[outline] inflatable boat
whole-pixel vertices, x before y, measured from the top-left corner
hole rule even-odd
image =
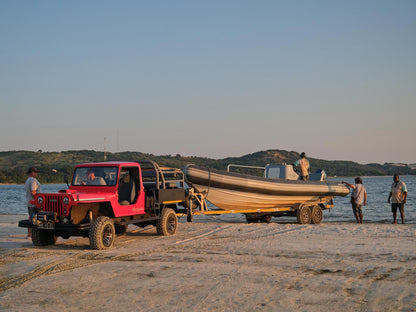
[[[238,173],[222,171],[194,165],[186,165],[183,169],[185,177],[185,181],[198,192],[204,193],[207,200],[217,207],[226,210],[232,210],[234,211],[252,209],[263,209],[298,206],[305,203],[311,202],[326,202],[331,201],[334,196],[345,196],[349,193],[349,189],[343,184],[339,182],[326,181],[326,177],[323,173],[315,174],[315,179],[307,181],[297,180],[298,176],[293,170],[292,165],[272,165],[264,167],[265,171],[264,177],[260,177]]]

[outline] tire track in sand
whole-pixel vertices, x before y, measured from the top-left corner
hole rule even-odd
[[[15,276],[5,278],[0,280],[0,293],[12,288],[18,287],[23,284],[31,280],[41,277],[88,266],[101,263],[116,261],[129,261],[133,256],[137,256],[151,252],[156,252],[156,250],[148,251],[115,255],[106,255],[105,252],[92,251],[78,252],[76,254],[57,260],[55,259],[39,265],[32,270]],[[53,253],[44,256],[47,257],[55,257],[57,256]]]
[[[109,255],[107,251],[78,250],[76,248],[71,255],[64,254],[68,251],[68,246],[63,249],[58,245],[54,245],[59,249],[40,249],[34,248],[32,254],[27,255],[28,249],[21,249],[5,254],[0,257],[0,264],[5,265],[25,261],[31,261],[43,258],[51,257],[55,259],[48,261],[44,261],[42,265],[37,265],[33,270],[13,276],[0,279],[0,293],[12,288],[18,287],[25,283],[37,278],[83,267],[101,263],[116,261],[130,261],[134,257],[163,252],[174,248],[176,243],[165,245],[160,239],[165,237],[156,236],[152,238],[146,236],[146,244],[149,240],[158,241],[163,245],[156,244],[150,249],[133,252]],[[133,238],[135,234],[140,233],[147,232],[147,229],[139,229],[117,237],[117,247],[122,247],[134,240]],[[223,229],[222,228],[197,235],[178,242],[180,244],[208,236]]]
[[[55,259],[43,261],[43,264],[36,266],[33,270],[13,276],[0,279],[0,293],[12,288],[18,287],[27,282],[37,278],[79,268],[101,263],[116,261],[131,261],[134,257],[163,252],[170,252],[179,245],[185,245],[222,232],[227,232],[235,228],[235,223],[230,225],[218,227],[202,233],[199,231],[190,237],[184,236],[187,234],[176,236],[179,240],[170,244],[165,245],[160,239],[164,237],[157,236],[150,240],[162,242],[162,245],[156,244],[149,249],[133,252],[109,255],[106,251],[96,251],[75,249],[70,255],[65,254],[69,248],[61,249],[61,248],[49,250],[45,249],[34,249],[33,254],[27,254],[28,249],[22,249],[0,256],[0,264],[10,264],[22,261],[31,261],[42,258],[51,257]],[[245,228],[249,237],[242,237],[237,234],[239,240],[250,240],[268,236],[283,235],[294,231],[305,230],[303,226],[294,228],[277,230],[273,228],[264,235],[259,236],[256,234],[263,232],[264,228],[260,227],[252,228]],[[128,233],[128,235],[122,235],[118,237],[116,246],[121,248],[132,241],[135,234],[142,232],[147,232],[147,229],[139,229]],[[236,233],[228,233],[231,239]],[[150,238],[146,237],[146,243]]]
[[[4,266],[14,264],[21,262],[28,262],[43,259],[41,264],[37,264],[35,268],[27,272],[12,276],[0,279],[0,293],[12,288],[18,287],[23,284],[31,280],[41,277],[88,266],[100,263],[115,261],[128,261],[133,256],[145,254],[156,251],[156,250],[137,252],[133,254],[128,253],[126,254],[109,255],[105,250],[100,251],[92,250],[85,250],[84,247],[56,244],[58,245],[36,248],[21,248],[2,255],[0,257],[0,265]],[[127,235],[122,235],[118,237],[117,246],[121,247],[126,244],[132,239]],[[139,229],[130,233],[135,234],[139,232],[146,232],[146,229]],[[71,249],[71,253],[68,255],[68,249]]]

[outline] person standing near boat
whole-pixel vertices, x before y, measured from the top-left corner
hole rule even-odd
[[[41,185],[37,179],[38,171],[35,167],[30,167],[27,172],[28,176],[28,177],[25,183],[25,187],[27,203],[28,208],[29,220],[33,220],[34,217],[37,212],[37,210],[36,205],[29,202],[34,200],[34,195],[38,193],[41,193]],[[28,237],[31,237],[31,228],[28,228]]]
[[[341,182],[344,184],[353,189],[351,195],[351,202],[354,215],[356,219],[357,223],[363,223],[363,217],[362,208],[363,204],[365,207],[367,200],[367,193],[365,188],[362,183],[362,179],[360,177],[356,177],[355,180],[355,185],[353,185],[347,182],[343,181]]]
[[[404,182],[400,181],[399,175],[398,174],[394,174],[393,181],[394,181],[391,187],[391,191],[388,198],[388,203],[390,203],[390,199],[392,198],[391,209],[392,209],[393,217],[393,224],[397,224],[397,209],[399,209],[401,217],[402,223],[403,224],[405,223],[404,214],[404,204],[406,203],[407,193],[407,188]]]
[[[306,159],[306,155],[303,151],[301,154],[301,159],[297,160],[293,165],[295,168],[295,166],[299,166],[300,170],[300,179],[306,181],[310,180],[309,179],[310,169],[309,161]]]

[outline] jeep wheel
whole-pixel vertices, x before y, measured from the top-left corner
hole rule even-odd
[[[128,226],[129,225],[115,225],[115,228],[116,234],[122,234],[126,233]]]
[[[110,218],[104,216],[100,216],[93,220],[89,234],[90,246],[92,249],[96,249],[98,250],[112,247],[114,243],[115,235],[115,229],[114,224]]]
[[[176,214],[174,210],[170,208],[165,208],[162,213],[161,219],[157,220],[157,221],[156,225],[158,235],[163,235],[165,236],[170,235],[174,235],[176,232],[178,223]]]
[[[32,228],[32,242],[34,246],[44,246],[51,245],[55,244],[57,237],[55,236],[53,231],[49,230],[41,230],[36,228]]]

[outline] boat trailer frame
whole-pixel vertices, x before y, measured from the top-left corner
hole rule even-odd
[[[323,196],[318,200],[299,203],[292,206],[285,206],[273,208],[259,209],[231,210],[209,210],[206,201],[207,192],[196,192],[193,188],[189,188],[189,204],[186,213],[188,222],[192,222],[195,215],[210,215],[233,214],[238,213],[246,215],[247,220],[251,219],[250,214],[255,219],[264,220],[268,223],[273,215],[276,217],[287,215],[297,217],[299,223],[305,224],[306,223],[320,223],[322,219],[322,210],[332,209],[334,207],[333,200],[333,196]],[[312,218],[315,212],[320,214],[315,221]],[[270,218],[261,218],[265,216],[270,216]]]

